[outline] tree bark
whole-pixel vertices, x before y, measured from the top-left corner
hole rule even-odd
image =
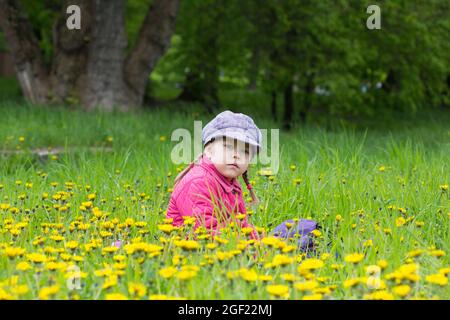
[[[94,20],[94,24],[92,30],[92,40],[88,49],[89,58],[87,66],[87,87],[84,97],[84,104],[87,110],[95,109],[99,107],[106,110],[110,111],[116,106],[122,110],[127,111],[131,105],[136,103],[135,99],[130,99],[130,93],[124,81],[123,66],[125,58],[125,50],[127,46],[127,41],[125,29],[125,5],[124,1],[118,0],[93,0]]]
[[[91,35],[91,30],[93,11],[92,0],[65,0],[61,8],[61,13],[53,28],[53,55],[51,73],[51,84],[56,101],[62,103],[70,101],[72,99],[78,100],[83,95],[87,81],[86,77],[87,70],[88,50],[88,46]],[[71,4],[79,6],[82,13],[81,30],[69,30],[66,25],[67,14],[65,9]]]
[[[12,55],[18,80],[24,95],[27,100],[33,103],[46,103],[49,97],[48,95],[50,86],[47,67],[44,62],[36,37],[28,20],[24,14],[17,0],[0,0],[0,26],[3,31]]]
[[[12,54],[18,78],[25,98],[32,103],[66,102],[73,97],[75,103],[81,103],[88,110],[96,108],[111,110],[116,106],[125,111],[142,104],[149,75],[159,59],[168,48],[175,25],[175,19],[178,12],[179,0],[154,0],[148,12],[140,31],[138,41],[128,57],[126,57],[127,39],[125,29],[125,0],[64,0],[60,7],[63,11],[53,27],[53,54],[51,66],[45,64],[36,37],[28,20],[21,8],[18,0],[0,0],[0,26],[3,30]],[[78,5],[82,11],[81,30],[69,30],[66,26],[67,15],[65,11],[70,4]]]
[[[134,103],[140,105],[142,101],[148,81],[149,75],[156,65],[158,61],[168,48],[170,44],[170,40],[175,28],[175,24],[179,6],[179,0],[154,0],[151,6],[140,30],[138,39],[135,46],[126,59],[125,64],[125,80],[133,94]]]

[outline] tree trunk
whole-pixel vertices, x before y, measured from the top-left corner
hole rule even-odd
[[[88,46],[91,35],[91,29],[93,13],[92,0],[65,0],[61,8],[61,13],[53,28],[53,55],[51,73],[51,86],[53,90],[54,98],[57,102],[63,103],[68,102],[79,102],[80,97],[84,94],[85,87],[87,83],[86,75],[87,71],[88,51]],[[65,9],[71,4],[80,6],[82,17],[81,30],[69,30],[66,25],[67,14]]]
[[[18,0],[0,0],[0,26],[3,30],[13,58],[18,78],[25,98],[32,103],[65,102],[71,99],[82,103],[88,111],[97,107],[111,111],[115,105],[122,110],[127,110],[142,104],[149,75],[159,59],[168,48],[175,25],[175,19],[178,12],[179,0],[154,0],[143,23],[135,46],[126,58],[127,41],[125,29],[125,0],[63,0],[61,16],[53,26],[53,54],[51,68],[45,65],[38,43],[27,17],[21,9]],[[67,15],[65,11],[70,4],[78,5],[81,10],[81,30],[68,30],[66,26]]]
[[[154,0],[151,6],[140,30],[138,39],[134,48],[130,53],[125,62],[125,80],[131,90],[135,100],[134,103],[140,105],[142,102],[147,84],[149,79],[149,75],[156,65],[158,61],[168,48],[170,44],[171,36],[174,32],[176,19],[179,7],[179,0]]]
[[[293,111],[293,84],[294,83],[290,82],[286,85],[284,92],[284,109],[283,124],[283,128],[287,130],[291,130],[291,126]]]
[[[49,89],[50,87],[47,67],[44,62],[38,43],[31,26],[27,18],[23,13],[17,0],[0,0],[0,26],[3,30],[4,34],[12,55],[18,80],[25,98],[32,103],[47,103],[49,96]]]
[[[108,0],[93,0],[94,19],[94,23],[92,31],[92,40],[89,47],[89,60],[87,66],[87,87],[84,97],[84,104],[88,110],[101,106],[103,109],[110,110],[116,105],[123,110],[128,110],[131,105],[136,103],[136,99],[132,99],[130,92],[124,82],[123,65],[125,58],[125,50],[127,46],[127,41],[125,29],[125,5],[124,1],[116,0],[112,1]]]

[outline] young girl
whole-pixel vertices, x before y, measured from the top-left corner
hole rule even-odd
[[[234,113],[230,111],[223,111],[204,127],[202,134],[202,142],[205,150],[184,170],[176,177],[174,189],[169,202],[166,218],[171,218],[174,226],[182,226],[187,216],[195,218],[194,230],[203,225],[212,236],[220,234],[220,229],[227,226],[232,222],[240,228],[245,228],[251,239],[259,239],[256,229],[247,221],[246,210],[238,177],[242,176],[252,198],[252,203],[257,204],[258,200],[247,177],[248,166],[253,157],[260,152],[262,136],[261,132],[250,117],[241,113]]]

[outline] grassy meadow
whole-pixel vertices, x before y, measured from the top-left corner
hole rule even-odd
[[[450,114],[428,113],[409,119],[388,115],[370,123],[335,120],[325,125],[312,122],[280,134],[280,169],[275,175],[260,170],[260,165],[253,166],[248,174],[262,203],[248,212],[250,222],[267,232],[284,220],[294,218],[313,218],[322,226],[314,235],[318,247],[317,254],[307,256],[297,250],[293,244],[268,236],[260,241],[247,240],[246,230],[224,230],[224,236],[212,240],[200,232],[196,241],[185,241],[185,230],[174,228],[164,218],[174,178],[184,166],[171,163],[170,154],[175,143],[169,138],[175,128],[193,129],[193,120],[202,120],[204,124],[211,119],[196,106],[175,109],[170,106],[124,114],[86,113],[68,108],[34,107],[4,100],[0,104],[1,115],[0,138],[0,299],[413,299],[450,298],[448,279],[450,271]],[[71,152],[37,157],[32,149],[70,148]],[[263,117],[264,110],[254,118],[260,128],[279,128],[277,122]],[[185,229],[190,227],[191,221],[187,220]]]

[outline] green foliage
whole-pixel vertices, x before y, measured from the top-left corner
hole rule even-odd
[[[20,0],[21,4],[29,20],[33,30],[37,38],[46,62],[50,63],[53,51],[53,38],[52,34],[53,26],[57,18],[62,13],[61,1],[57,0],[40,1],[26,0]]]
[[[450,32],[450,2],[438,0],[422,1],[415,0],[381,1],[377,3],[381,9],[381,30],[369,30],[366,26],[368,4],[357,0],[318,1],[306,0],[265,1],[211,0],[199,1],[188,0],[181,1],[176,30],[170,48],[151,75],[150,95],[156,95],[161,91],[166,99],[175,98],[185,86],[191,88],[191,93],[207,101],[214,98],[221,89],[245,89],[248,85],[268,93],[274,91],[281,94],[289,83],[294,83],[296,90],[295,108],[313,112],[319,110],[328,114],[357,115],[370,115],[387,110],[410,112],[448,105],[450,97],[446,79],[450,73],[450,47],[448,39]],[[51,59],[52,51],[51,30],[55,20],[61,12],[61,2],[56,0],[40,1],[22,0],[47,61]],[[139,30],[153,0],[126,0],[126,28],[129,42],[128,51],[132,48],[139,34]],[[0,33],[0,51],[6,47]]]
[[[0,101],[9,101],[7,100],[16,101],[21,101],[21,93],[18,81],[15,77],[4,77],[0,76]]]
[[[293,81],[299,91],[298,107],[325,108],[331,113],[372,115],[376,112],[385,109],[395,109],[414,112],[420,109],[441,106],[444,102],[445,80],[450,71],[449,46],[446,35],[450,33],[449,2],[435,0],[428,3],[416,1],[382,1],[377,4],[381,7],[381,30],[370,30],[366,27],[367,13],[367,4],[356,1],[301,1],[297,0],[277,1],[185,1],[182,5],[178,22],[177,34],[181,39],[180,45],[164,63],[182,71],[181,66],[198,73],[198,78],[208,81],[207,72],[218,72],[221,83],[231,83],[242,88],[253,81],[261,88],[269,92],[274,90],[280,93],[289,82]],[[318,94],[305,89],[310,83],[323,94]],[[203,90],[201,84],[196,90]]]
[[[126,12],[125,14],[126,28],[128,39],[128,48],[132,48],[134,44],[137,39],[141,26],[144,20],[149,8],[153,1],[154,0],[126,0]]]

